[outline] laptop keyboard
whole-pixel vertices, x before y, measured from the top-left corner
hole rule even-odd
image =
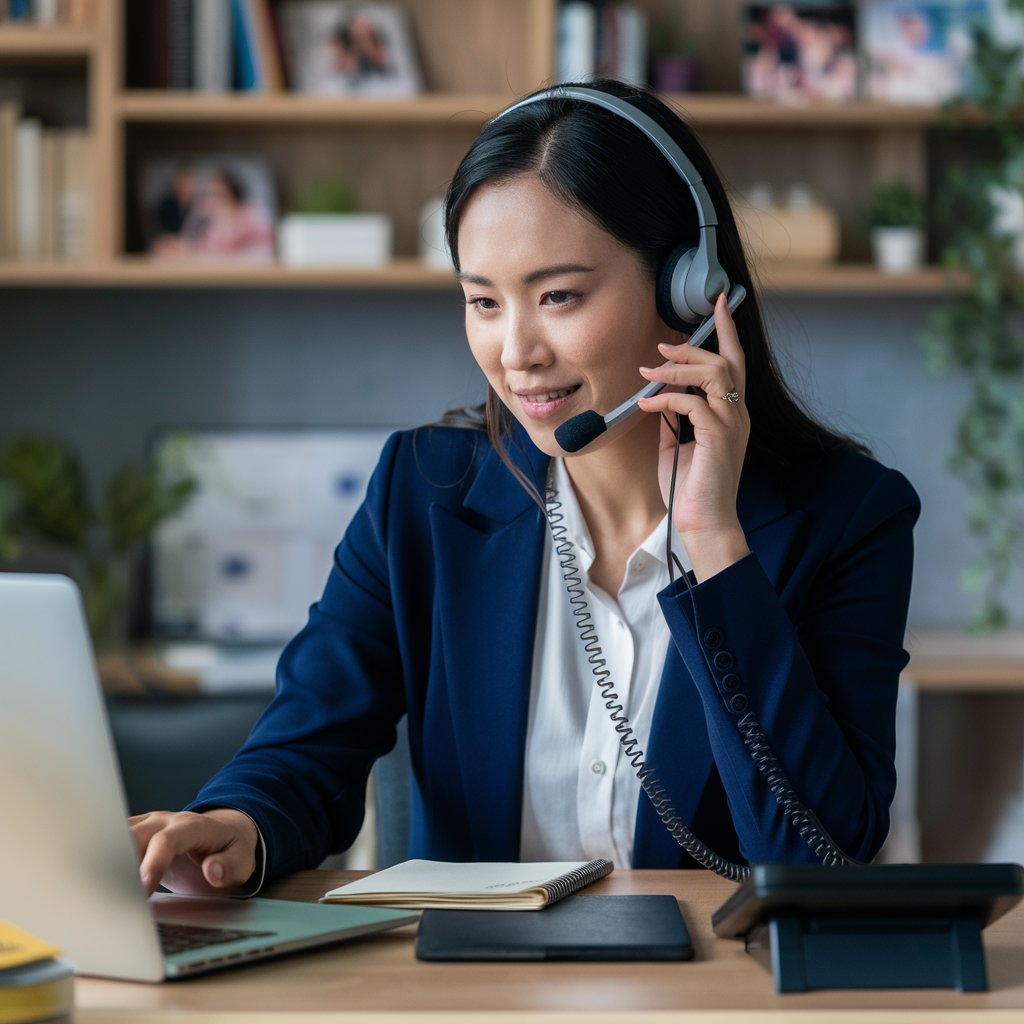
[[[165,922],[158,922],[158,933],[164,953],[168,955],[201,949],[209,946],[223,944],[246,938],[273,936],[275,932],[232,929]]]

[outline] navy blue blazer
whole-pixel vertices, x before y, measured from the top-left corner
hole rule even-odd
[[[314,865],[353,842],[362,821],[367,777],[374,760],[392,747],[398,719],[407,714],[413,776],[410,856],[442,860],[518,860],[523,769],[535,624],[546,522],[540,509],[497,456],[482,431],[428,426],[389,439],[362,505],[338,547],[324,593],[279,661],[277,694],[236,757],[207,784],[191,807],[236,806],[257,821],[268,846],[267,878]],[[658,595],[673,638],[667,655],[646,753],[680,815],[702,839],[726,855],[753,863],[813,860],[813,855],[782,814],[742,742],[736,720],[753,710],[797,791],[847,853],[860,860],[873,856],[885,838],[894,788],[894,716],[912,569],[912,528],[920,509],[916,493],[903,476],[856,452],[844,452],[782,478],[747,454],[737,506],[752,554],[688,591],[680,579]],[[640,793],[633,866],[665,868],[691,864]],[[542,491],[549,461],[517,428],[514,457]]]

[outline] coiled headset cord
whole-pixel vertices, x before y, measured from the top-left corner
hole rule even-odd
[[[546,491],[546,513],[574,621],[594,678],[623,750],[660,819],[680,846],[701,865],[734,882],[742,881],[750,875],[750,866],[734,863],[717,853],[695,836],[681,819],[652,767],[647,764],[607,668],[594,625],[572,541],[568,538],[558,494],[549,481]],[[811,810],[800,801],[753,713],[748,711],[737,721],[737,727],[755,764],[764,777],[784,813],[823,864],[830,866],[854,865],[859,863],[845,854]],[[677,567],[689,591],[693,586],[672,550],[672,506],[676,483],[679,449],[682,442],[682,424],[677,416],[675,453],[670,482],[666,550],[670,581],[674,580],[673,566]]]

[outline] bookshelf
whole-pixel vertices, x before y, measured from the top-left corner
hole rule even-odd
[[[42,80],[56,74],[76,74],[87,99],[88,122],[94,143],[93,234],[90,260],[81,264],[0,262],[0,287],[451,288],[450,274],[420,265],[415,257],[419,210],[426,199],[440,192],[458,159],[485,120],[519,94],[553,80],[556,0],[526,0],[512,5],[495,0],[436,0],[404,4],[412,24],[428,91],[409,100],[351,100],[289,94],[205,93],[137,88],[125,66],[127,0],[98,0],[95,26],[0,26],[0,75]],[[184,152],[247,153],[267,160],[279,185],[282,205],[286,209],[302,169],[332,169],[354,178],[364,208],[385,210],[395,221],[395,261],[380,269],[299,270],[278,266],[178,266],[142,258],[135,182],[145,160]],[[722,69],[739,32],[740,0],[724,0],[717,15],[703,4],[693,18],[695,34],[708,45],[708,84],[719,91],[670,96],[703,136],[728,181],[745,188],[752,164],[779,181],[805,181],[849,223],[854,209],[875,179],[900,175],[925,186],[928,175],[928,134],[941,117],[936,107],[863,103],[787,106],[754,101],[737,93],[738,82]],[[891,279],[868,265],[864,251],[844,246],[840,264],[818,268],[764,264],[760,275],[768,291],[862,295],[870,293],[939,294],[952,284],[938,267]],[[653,16],[666,5],[659,0],[645,3]]]

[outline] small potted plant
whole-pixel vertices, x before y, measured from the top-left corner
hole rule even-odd
[[[281,262],[290,266],[384,266],[390,261],[392,249],[392,222],[385,214],[358,212],[359,204],[355,189],[342,179],[328,179],[309,183],[297,193],[293,211],[281,218],[278,228],[278,248]]]
[[[874,189],[870,199],[863,211],[864,222],[869,232],[875,263],[883,272],[893,274],[904,273],[920,268],[923,262],[924,242],[924,202],[918,192],[905,181],[898,180],[878,183]]]
[[[13,438],[0,451],[0,558],[17,565],[30,546],[33,558],[73,576],[81,587],[87,619],[95,646],[101,652],[123,649],[128,637],[128,610],[134,563],[143,546],[160,523],[182,510],[198,485],[184,463],[190,439],[183,433],[160,461],[145,466],[123,465],[108,479],[96,502],[82,462],[71,444],[49,436],[24,435]]]
[[[685,27],[683,5],[679,4],[670,10],[664,18],[653,20],[650,27],[650,66],[649,71],[650,83],[657,91],[667,93],[696,91],[699,86],[699,71],[695,54],[695,44]]]

